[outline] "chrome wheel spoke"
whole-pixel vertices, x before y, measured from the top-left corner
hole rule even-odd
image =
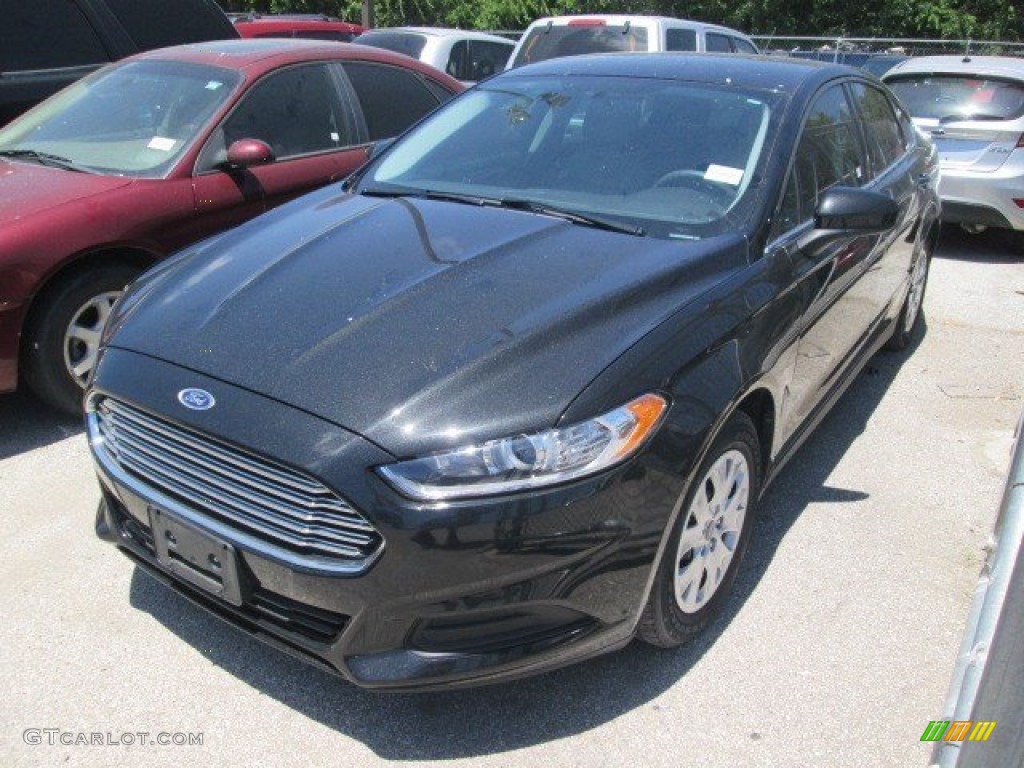
[[[724,453],[712,464],[698,486],[686,514],[687,524],[680,534],[677,546],[674,592],[678,608],[685,613],[694,613],[703,608],[713,596],[724,579],[733,560],[746,516],[750,490],[749,467],[745,454],[734,449]]]
[[[64,337],[63,351],[65,367],[73,379],[83,387],[96,364],[102,332],[121,291],[109,291],[93,297],[80,306],[73,315]]]

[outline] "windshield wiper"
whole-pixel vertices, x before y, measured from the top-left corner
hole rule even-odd
[[[501,201],[496,199],[450,192],[446,192],[408,187],[395,187],[391,188],[377,187],[371,187],[360,190],[360,194],[373,197],[411,197],[481,206],[501,206]]]
[[[9,150],[0,150],[0,157],[6,157],[28,159],[37,161],[41,164],[78,172],[85,172],[82,168],[76,167],[73,161],[67,158],[47,153],[29,149],[11,149]]]
[[[412,197],[478,206],[499,207],[556,217],[580,225],[641,237],[646,234],[642,227],[591,214],[584,213],[526,199],[510,198],[494,198],[424,189],[396,187],[392,188],[372,187],[360,190],[360,194],[376,197]]]
[[[985,121],[999,121],[1008,119],[1006,114],[981,113],[957,114],[947,115],[940,118],[938,122],[942,125],[954,122]]]
[[[560,218],[573,223],[625,234],[642,237],[646,234],[642,227],[591,214],[587,214],[525,199],[504,198],[496,202],[503,207]]]

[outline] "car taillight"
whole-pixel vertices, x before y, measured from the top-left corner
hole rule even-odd
[[[579,19],[573,19],[568,22],[568,26],[605,26],[606,22],[601,19],[592,19],[583,18]]]
[[[1022,133],[1017,143],[1017,148],[1024,148],[1024,133]]]
[[[1024,209],[1024,198],[1017,198],[1013,199],[1013,201],[1018,208]]]

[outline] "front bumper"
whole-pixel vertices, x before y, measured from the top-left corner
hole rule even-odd
[[[194,504],[188,507],[110,460],[90,428],[90,440],[103,493],[95,530],[152,574],[206,608],[253,635],[365,687],[397,689],[465,686],[531,674],[621,647],[631,639],[649,586],[653,561],[682,488],[677,472],[657,465],[655,449],[604,475],[544,491],[444,504],[424,504],[402,498],[370,470],[392,459],[389,454],[336,426],[272,400],[142,355],[108,348],[98,367],[92,397],[111,396],[185,427],[309,474],[345,498],[381,534],[384,544],[377,556],[360,568],[331,570],[299,565],[244,536],[235,536]],[[230,602],[169,572],[157,555],[149,522],[155,508],[229,544],[237,554],[243,599]],[[195,385],[217,392],[218,407],[201,413],[177,407],[176,392]]]

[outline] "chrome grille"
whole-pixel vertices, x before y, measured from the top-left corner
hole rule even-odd
[[[230,446],[108,397],[95,406],[96,449],[105,452],[122,470],[150,486],[219,521],[300,556],[365,560],[375,555],[382,542],[379,532],[346,502],[313,478]]]

